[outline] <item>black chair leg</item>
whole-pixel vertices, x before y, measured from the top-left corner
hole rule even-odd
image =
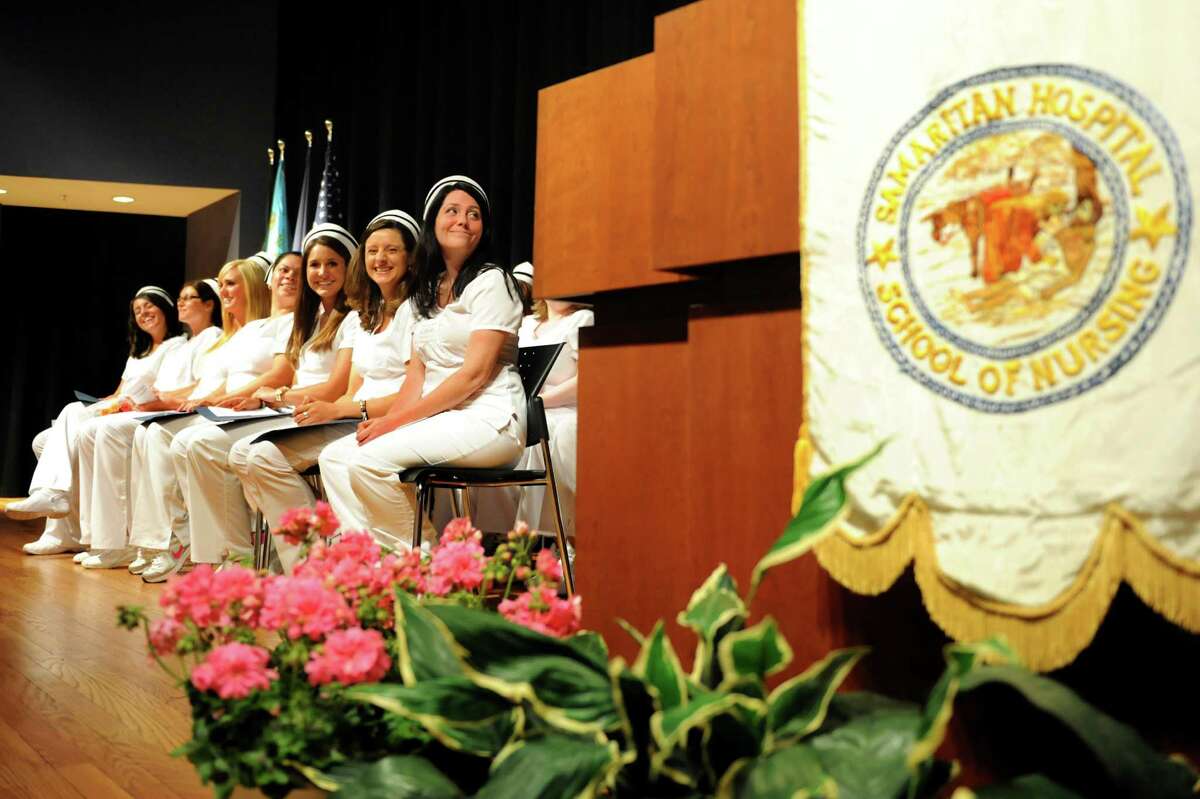
[[[543,440],[542,445],[542,454],[546,469],[547,487],[550,491],[554,508],[554,516],[556,539],[561,563],[563,568],[564,584],[568,598],[572,597],[575,592],[573,569],[569,555],[568,544],[562,519],[556,480],[547,444]]]
[[[423,483],[417,482],[415,485],[416,492],[415,513],[412,542],[412,547],[415,551],[420,549],[422,538],[422,521],[424,514],[424,507],[426,503],[426,489]]]

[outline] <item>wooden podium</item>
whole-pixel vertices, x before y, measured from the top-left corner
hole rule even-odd
[[[619,616],[645,631],[662,615],[682,652],[690,650],[683,630],[672,619],[716,564],[726,562],[741,585],[790,516],[793,447],[801,420],[800,211],[797,26],[795,0],[703,0],[657,17],[654,52],[547,88],[539,96],[534,258],[537,296],[580,299],[595,305],[596,327],[584,331],[580,356],[577,533],[577,577],[588,627],[601,631],[615,652],[631,657],[637,650],[614,622]],[[753,610],[775,614],[795,648],[797,664],[806,664],[836,644],[825,617],[839,595],[810,558],[770,577]]]

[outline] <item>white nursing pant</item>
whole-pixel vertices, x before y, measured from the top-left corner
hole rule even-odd
[[[230,466],[229,459],[230,450],[239,441],[279,427],[287,423],[286,418],[275,417],[219,425],[206,419],[179,432],[171,443],[171,453],[187,507],[189,532],[192,549],[191,558],[195,563],[220,563],[227,553],[236,556],[245,556],[251,553],[251,518],[241,482]]]
[[[343,423],[306,428],[300,427],[266,441],[257,441],[252,437],[245,437],[235,442],[229,452],[228,463],[240,481],[249,504],[262,513],[271,528],[276,527],[285,511],[299,507],[313,507],[316,497],[300,473],[316,465],[320,454],[327,445],[348,435],[352,438],[358,422],[347,421]],[[288,544],[277,536],[273,542],[286,572],[290,574],[299,554],[299,548]]]
[[[130,522],[130,494],[133,444],[136,430],[141,427],[140,421],[128,412],[89,419],[81,427],[77,442],[80,528],[84,539],[90,541],[92,549],[121,549],[127,545]]]
[[[197,415],[190,415],[163,419],[135,429],[131,466],[132,484],[130,488],[131,523],[129,541],[132,545],[155,550],[166,550],[170,545],[172,536],[185,545],[190,543],[185,487],[179,478],[171,451],[172,441],[182,431],[207,420]]]
[[[69,499],[71,510],[68,516],[55,519],[47,519],[43,535],[47,539],[51,538],[65,544],[76,544],[81,543],[78,519],[78,495],[74,486],[69,493]],[[32,447],[35,456],[40,460],[49,441],[55,437],[55,431],[52,427],[38,433],[33,440]]]
[[[88,543],[86,538],[80,539],[79,518],[79,492],[76,478],[78,461],[77,442],[80,426],[89,419],[97,415],[101,406],[97,404],[87,406],[80,402],[73,402],[64,406],[49,428],[35,436],[33,447],[38,459],[30,484],[30,494],[39,489],[49,489],[63,492],[67,495],[70,510],[67,516],[60,519],[47,521],[46,532],[65,542],[77,542]]]
[[[417,466],[446,465],[480,468],[506,468],[516,463],[524,449],[523,432],[514,419],[500,429],[467,411],[452,410],[412,423],[360,446],[352,434],[327,446],[319,458],[325,492],[344,529],[366,529],[382,544],[396,549],[410,545],[415,499],[410,485],[402,487],[397,472]]]

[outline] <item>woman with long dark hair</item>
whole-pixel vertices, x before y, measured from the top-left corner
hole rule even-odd
[[[377,215],[367,226],[346,277],[346,300],[357,311],[359,324],[354,341],[349,382],[342,396],[332,400],[322,399],[310,392],[292,391],[286,400],[302,395],[295,403],[293,416],[297,429],[274,432],[262,440],[242,439],[231,448],[229,460],[251,502],[273,527],[288,508],[313,505],[315,498],[300,473],[313,466],[325,445],[354,432],[357,420],[384,415],[400,389],[410,346],[413,307],[407,300],[419,230],[418,222],[404,211],[390,210]],[[290,572],[298,550],[277,539],[275,543],[283,567]],[[347,420],[340,424],[328,424],[340,419]]]
[[[412,516],[395,512],[402,488],[396,473],[417,465],[442,464],[476,467],[502,467],[514,465],[525,448],[525,399],[516,367],[517,335],[523,305],[511,273],[490,261],[491,211],[486,193],[476,181],[458,174],[436,182],[426,197],[421,238],[417,248],[413,294],[416,322],[413,327],[412,352],[401,392],[383,418],[362,420],[355,436],[342,439],[326,447],[319,460],[326,494],[345,526],[369,529],[380,541],[391,546],[404,546]],[[410,508],[415,503],[409,491],[405,490]]]
[[[287,373],[289,382],[261,385],[246,397],[244,388],[235,394],[244,396],[246,401],[232,407],[251,409],[267,404],[290,405],[308,397],[330,401],[344,393],[350,372],[351,353],[358,324],[357,314],[347,304],[344,289],[349,261],[359,245],[350,233],[336,224],[320,224],[308,232],[303,245],[303,279],[288,338],[275,348],[276,364],[267,375]],[[177,474],[186,476],[191,557],[194,563],[219,563],[228,555],[237,556],[250,554],[250,512],[238,479],[230,464],[230,451],[236,443],[292,424],[286,415],[220,424],[211,422],[194,425],[176,437],[171,447]]]
[[[21,502],[10,504],[6,510],[10,517],[20,519],[46,517],[65,520],[49,523],[39,540],[25,545],[25,552],[37,555],[81,551],[86,541],[81,541],[79,528],[76,447],[80,428],[83,422],[100,414],[131,409],[137,397],[146,397],[163,357],[183,341],[173,302],[165,290],[156,286],[145,286],[137,291],[131,301],[128,325],[129,353],[118,387],[112,394],[91,405],[73,402],[64,407],[48,430],[42,432],[34,439],[34,449],[38,456],[38,464],[31,479],[29,497]]]
[[[81,538],[89,544],[93,555],[81,564],[87,568],[102,568],[126,562],[133,553],[128,547],[131,488],[141,477],[132,473],[132,451],[136,430],[141,426],[142,414],[120,413],[93,418],[83,424],[78,440],[78,454]],[[220,336],[221,308],[214,279],[185,283],[176,302],[179,321],[189,334],[186,342],[165,354],[151,388],[152,394],[136,405],[134,410],[144,412],[175,410],[185,400],[198,381],[198,366]],[[137,575],[149,564],[139,551],[128,568]]]

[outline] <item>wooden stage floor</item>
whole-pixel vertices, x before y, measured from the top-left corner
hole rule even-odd
[[[120,604],[155,606],[162,585],[149,585],[124,570],[85,570],[73,563],[70,556],[35,557],[24,555],[20,546],[40,534],[42,522],[17,523],[0,516],[0,797],[113,799],[131,797],[158,799],[211,797],[187,761],[168,754],[190,734],[188,703],[169,677],[147,659],[144,636],[115,628],[115,607]],[[239,791],[235,796],[262,795]]]

